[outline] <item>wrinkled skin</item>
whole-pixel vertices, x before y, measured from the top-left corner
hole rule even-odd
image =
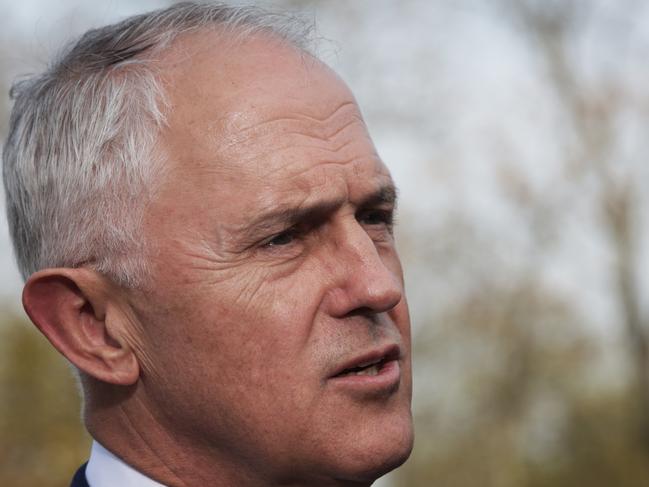
[[[179,40],[162,60],[163,83],[170,100],[168,125],[160,136],[159,148],[166,162],[163,180],[150,207],[144,231],[151,243],[152,290],[133,299],[133,343],[141,369],[141,380],[123,413],[148,456],[139,451],[136,466],[174,485],[365,485],[405,461],[412,447],[410,343],[408,311],[403,288],[402,271],[392,235],[393,185],[389,172],[378,157],[353,96],[331,70],[310,57],[272,39],[259,39],[225,49],[215,49],[214,34],[201,34]],[[400,346],[400,377],[396,387],[372,393],[338,385],[329,379],[338,366],[358,355],[390,343]],[[129,458],[128,446],[106,436],[107,447]],[[100,424],[93,429],[101,436]]]

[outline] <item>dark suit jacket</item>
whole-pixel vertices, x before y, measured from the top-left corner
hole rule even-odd
[[[86,479],[85,472],[87,463],[81,466],[77,471],[74,476],[70,485],[70,487],[90,487]]]

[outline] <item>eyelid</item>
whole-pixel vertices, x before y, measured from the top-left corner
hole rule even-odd
[[[257,246],[261,248],[268,248],[288,246],[290,244],[281,245],[279,244],[275,245],[271,245],[271,242],[281,236],[290,234],[294,238],[298,238],[301,232],[297,225],[293,225],[285,229],[277,232],[276,232],[260,241]]]
[[[395,213],[394,208],[369,208],[359,210],[356,215],[357,219],[359,219],[367,215],[377,215],[384,219],[384,223],[392,225],[395,217]]]

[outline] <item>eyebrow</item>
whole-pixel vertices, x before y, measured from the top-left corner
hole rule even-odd
[[[386,204],[393,206],[396,206],[398,191],[393,182],[380,187],[378,190],[363,198],[358,206],[360,208],[371,206]]]
[[[322,220],[344,204],[345,200],[341,198],[317,202],[311,205],[295,207],[280,207],[272,209],[255,217],[251,222],[246,225],[243,231],[246,240],[277,230],[278,227],[287,228],[304,221],[317,222]],[[361,199],[357,205],[359,209],[380,205],[396,206],[398,191],[392,182],[379,188],[375,191]]]

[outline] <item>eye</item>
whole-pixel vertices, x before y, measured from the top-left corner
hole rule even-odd
[[[272,237],[264,242],[262,246],[267,248],[271,247],[275,247],[284,246],[291,244],[295,240],[296,236],[296,231],[293,227]]]
[[[393,211],[391,210],[373,209],[375,210],[366,210],[358,213],[357,219],[361,224],[370,226],[385,225],[389,229],[391,229],[393,225]]]

